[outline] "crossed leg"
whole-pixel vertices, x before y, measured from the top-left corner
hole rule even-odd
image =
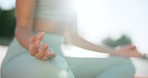
[[[67,62],[69,66],[75,77],[76,78],[131,78],[133,77],[135,73],[135,69],[131,61],[129,61],[131,60],[127,58],[119,57],[112,56],[108,58],[80,58],[66,57]]]

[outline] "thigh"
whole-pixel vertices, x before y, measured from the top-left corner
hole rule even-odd
[[[71,70],[75,76],[77,78],[96,78],[96,76],[97,76],[101,73],[112,67],[117,66],[124,64],[129,64],[129,66],[133,66],[131,62],[128,58],[116,57],[112,57],[114,56],[107,58],[76,58],[66,57],[67,63],[68,63]]]
[[[68,68],[64,60],[59,56],[57,56],[54,60],[50,61],[52,60],[45,61],[39,60],[33,57],[28,54],[24,54],[22,55],[21,55],[17,57],[8,63],[6,64],[5,65],[2,71],[2,78],[73,78],[73,75],[69,69],[68,71]]]

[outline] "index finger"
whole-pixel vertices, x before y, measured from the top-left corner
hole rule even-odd
[[[38,35],[38,39],[41,40],[42,40],[44,36],[44,32],[40,32]]]
[[[35,43],[37,36],[35,35],[31,37],[29,41],[30,44]]]

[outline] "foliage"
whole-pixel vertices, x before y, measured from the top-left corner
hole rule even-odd
[[[132,44],[131,38],[127,37],[129,36],[123,35],[119,38],[120,39],[114,40],[110,37],[108,37],[102,41],[104,44],[113,48],[117,47],[118,46],[122,46],[130,44]]]
[[[10,10],[4,10],[0,9],[0,37],[6,37],[10,38],[14,36],[14,30],[16,22],[15,18],[16,20],[15,15],[14,13],[16,11],[14,9]]]

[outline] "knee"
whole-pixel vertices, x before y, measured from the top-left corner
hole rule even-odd
[[[128,59],[126,63],[125,61],[125,66],[127,70],[127,73],[130,74],[134,75],[136,71],[135,67],[130,59]]]
[[[129,74],[135,74],[135,70],[136,72],[135,67],[132,62],[129,58],[117,57],[117,65],[120,65],[124,70],[126,72]]]
[[[118,57],[110,57],[110,61],[112,65],[109,67],[111,68],[109,68],[105,71],[100,74],[97,78],[109,78],[107,77],[114,78],[132,78],[134,76],[135,72],[135,68],[130,59],[126,58]]]

